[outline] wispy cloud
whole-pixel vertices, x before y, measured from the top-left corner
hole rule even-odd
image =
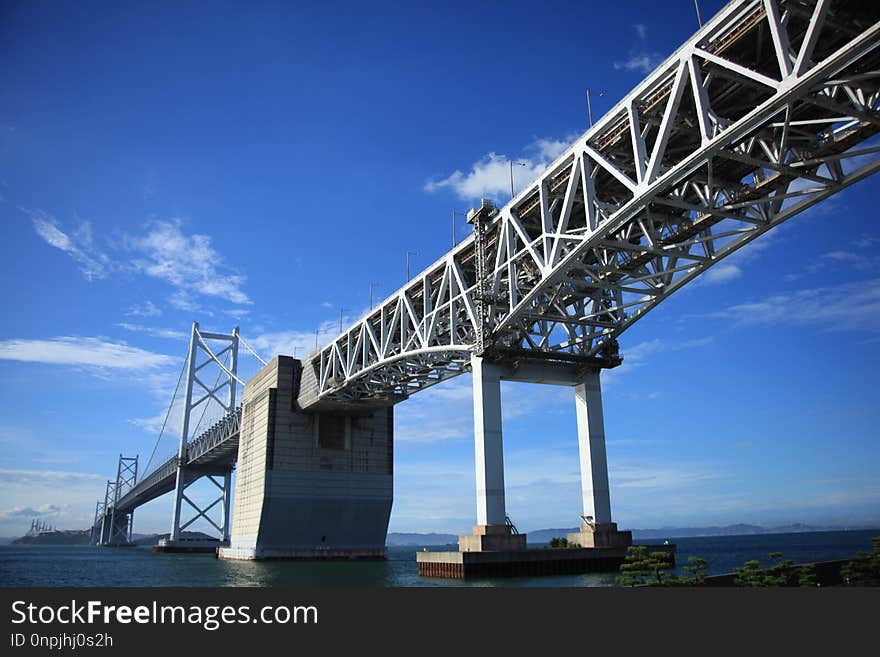
[[[19,519],[29,519],[37,517],[42,518],[55,516],[64,510],[63,507],[56,504],[46,504],[35,508],[30,506],[16,507],[0,512],[0,520]]]
[[[320,324],[316,331],[306,331],[296,330],[272,332],[267,332],[248,340],[251,345],[265,358],[272,358],[279,354],[300,357],[315,350],[316,340],[316,334],[318,344],[325,345],[339,333],[339,326],[338,321],[326,320]]]
[[[198,233],[184,234],[181,220],[155,221],[148,224],[144,233],[136,235],[125,235],[122,240],[109,244],[108,248],[116,251],[110,255],[96,247],[90,222],[82,222],[75,231],[64,230],[56,219],[42,212],[22,209],[31,219],[36,232],[47,244],[68,254],[78,265],[84,277],[90,281],[106,278],[114,272],[135,272],[167,282],[174,290],[169,300],[174,307],[188,311],[199,310],[197,295],[216,298],[240,305],[248,305],[252,303],[243,288],[247,278],[230,267],[222,256],[214,247],[210,236]],[[142,317],[161,316],[161,311],[151,300],[130,309],[128,315]]]
[[[838,330],[855,329],[875,332],[880,330],[880,278],[833,286],[804,289],[784,294],[776,294],[754,302],[734,305],[712,313],[697,315],[697,317],[732,320],[736,325],[761,325],[765,324],[784,325],[805,325],[814,324],[821,325],[827,330]]]
[[[127,314],[128,316],[149,318],[152,317],[158,317],[162,315],[162,310],[150,301],[148,300],[143,304],[133,306]]]
[[[50,484],[54,486],[85,481],[102,481],[106,478],[96,474],[78,472],[0,469],[0,484]]]
[[[822,255],[821,265],[824,267],[835,268],[842,266],[850,266],[857,270],[864,272],[875,272],[880,271],[880,256],[874,255],[873,251],[868,254],[860,252],[856,252],[843,250],[835,250]]]
[[[677,341],[662,340],[658,338],[641,342],[631,346],[622,347],[623,364],[616,368],[604,371],[602,375],[602,381],[604,385],[611,385],[618,382],[620,378],[636,369],[645,365],[650,356],[658,353],[690,350],[709,345],[714,341],[714,336],[704,336],[685,340]]]
[[[230,271],[223,258],[214,248],[210,237],[202,234],[187,235],[182,232],[180,221],[156,221],[149,225],[146,235],[138,237],[129,237],[125,242],[135,254],[132,266],[146,275],[167,282],[184,295],[191,293],[220,298],[238,304],[251,304],[250,300],[242,288],[246,280],[244,276]],[[178,300],[186,297],[181,295]]]
[[[180,340],[187,338],[188,334],[182,331],[171,329],[150,327],[137,324],[125,323],[118,323],[116,326],[125,330],[133,332],[137,332],[156,337]]]
[[[107,256],[96,249],[93,242],[91,226],[89,222],[82,222],[76,231],[68,234],[61,229],[55,219],[38,211],[24,210],[31,218],[36,233],[49,245],[66,253],[76,261],[85,279],[89,281],[105,278],[108,274],[111,267],[111,261]]]
[[[626,59],[614,62],[613,66],[615,70],[636,71],[645,74],[652,72],[663,60],[662,56],[650,49],[647,43],[647,27],[643,24],[635,24],[633,27],[636,33],[636,42],[630,50]]]
[[[172,357],[154,353],[122,343],[109,342],[100,338],[88,337],[58,337],[44,340],[34,339],[11,339],[0,341],[0,360],[5,360],[62,365],[85,366],[100,368],[133,370],[161,367],[173,362]]]
[[[511,158],[505,155],[491,152],[472,164],[468,172],[457,170],[441,180],[429,180],[424,187],[425,191],[434,192],[446,188],[451,189],[460,199],[469,201],[484,198],[507,199],[510,192],[510,164]],[[551,139],[536,139],[524,149],[523,154],[513,159],[517,164],[513,165],[514,186],[517,190],[522,189],[525,183],[532,181],[555,159],[567,148],[575,136],[561,140]]]
[[[757,238],[725,258],[721,263],[714,265],[692,282],[689,286],[722,284],[739,278],[748,267],[749,263],[758,258],[760,254],[775,243],[775,235],[770,232]]]

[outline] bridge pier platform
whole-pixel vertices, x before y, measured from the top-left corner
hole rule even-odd
[[[156,545],[152,547],[152,551],[156,553],[216,553],[222,543],[219,539],[199,538],[191,538],[181,537],[175,540],[168,538],[161,538]]]
[[[624,561],[628,547],[633,544],[631,532],[618,530],[616,523],[612,523],[599,367],[543,362],[489,360],[473,355],[471,361],[473,384],[477,524],[470,535],[460,536],[458,552],[417,552],[419,575],[455,578],[550,575],[616,571]],[[518,532],[506,514],[502,439],[501,379],[573,387],[576,407],[583,511],[580,531],[568,534],[569,547],[560,549],[528,549],[526,535]],[[652,551],[668,552],[674,556],[675,545],[650,546]]]
[[[507,551],[474,551],[416,552],[419,576],[459,579],[478,578],[547,576],[603,572],[616,572],[624,561],[628,546],[580,548],[542,548]],[[676,546],[671,544],[647,546],[651,552],[662,551],[670,554],[674,560]]]

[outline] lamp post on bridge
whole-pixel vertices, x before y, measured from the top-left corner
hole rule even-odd
[[[515,195],[514,186],[513,169],[513,165],[515,164],[520,166],[527,167],[528,163],[519,161],[509,160],[509,173],[510,185],[511,199],[513,199]]]
[[[380,287],[381,286],[377,283],[371,282],[369,285],[370,290],[369,303],[370,310],[374,309],[373,308],[373,296],[374,288]]]
[[[589,123],[589,127],[593,127],[593,117],[591,103],[591,93],[589,89],[587,89],[586,94],[588,110]],[[605,95],[605,92],[600,92],[596,95],[600,97]]]

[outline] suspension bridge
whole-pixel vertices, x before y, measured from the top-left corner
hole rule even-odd
[[[620,364],[618,336],[663,300],[714,265],[782,223],[880,169],[880,4],[856,0],[742,0],[729,3],[578,139],[539,176],[501,208],[485,200],[467,214],[473,233],[340,334],[301,359],[278,356],[244,386],[243,407],[235,406],[239,334],[207,334],[193,325],[179,453],[139,478],[136,460],[120,456],[117,474],[96,509],[94,535],[98,544],[126,543],[135,507],[174,490],[171,543],[179,542],[184,508],[205,519],[212,509],[222,509],[217,528],[221,558],[382,556],[392,498],[393,406],[424,389],[465,372],[473,373],[477,507],[475,532],[460,539],[462,553],[523,549],[526,543],[505,514],[500,388],[502,378],[574,387],[583,495],[582,530],[569,538],[586,548],[620,547],[630,540],[611,519],[599,372]],[[211,398],[224,408],[222,419],[201,434],[189,431],[192,410]],[[205,476],[215,483],[219,496],[210,506],[198,506],[185,493],[187,485]],[[197,374],[208,361],[220,368],[219,385],[207,386]],[[230,473],[237,462],[235,508],[230,510]]]

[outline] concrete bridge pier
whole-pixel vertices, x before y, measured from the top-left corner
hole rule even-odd
[[[513,551],[526,549],[526,536],[516,532],[506,514],[502,441],[501,380],[506,380],[574,387],[577,418],[583,512],[580,531],[568,535],[569,542],[585,548],[625,547],[632,544],[631,532],[620,532],[612,521],[606,452],[600,376],[601,367],[576,363],[544,362],[524,358],[490,361],[478,356],[472,356],[477,521],[472,534],[459,537],[460,552]]]
[[[500,385],[502,369],[498,364],[486,361],[481,357],[472,355],[475,455],[477,506],[477,523],[472,534],[459,537],[459,550],[465,552],[522,550],[526,548],[526,536],[515,533],[508,522],[505,507],[505,495],[502,430],[501,395]]]
[[[575,386],[575,399],[577,419],[583,510],[580,531],[568,535],[568,541],[586,548],[628,546],[632,544],[631,531],[620,532],[611,518],[611,512],[601,388],[599,369],[590,369],[585,372],[582,381]]]
[[[322,405],[317,398],[318,385],[315,370],[290,357],[278,356],[253,377],[245,387],[230,543],[218,549],[218,558],[242,560],[288,559],[385,559],[385,540],[392,505],[393,483],[393,407],[387,403]]]

